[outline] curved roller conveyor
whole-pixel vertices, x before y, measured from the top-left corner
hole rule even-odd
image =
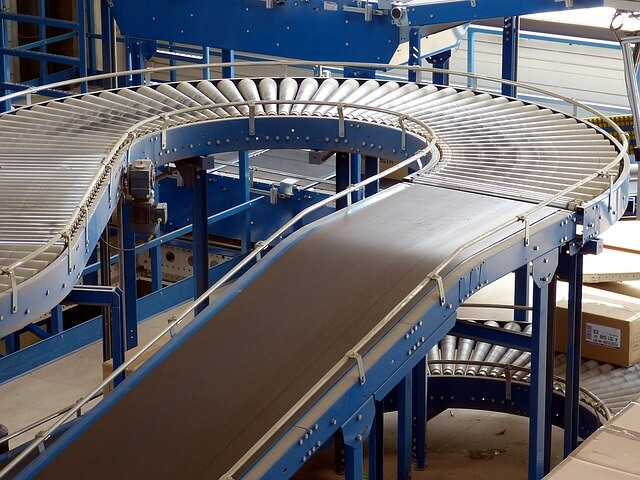
[[[589,239],[615,221],[625,208],[628,163],[609,138],[583,122],[542,107],[469,90],[381,81],[285,78],[206,81],[126,89],[85,95],[26,108],[0,116],[0,168],[18,164],[10,178],[12,202],[0,204],[0,252],[3,271],[0,299],[0,336],[21,327],[56,304],[72,286],[116,203],[118,176],[128,161],[148,157],[158,165],[205,153],[260,148],[304,148],[345,151],[402,161],[435,140],[436,150],[421,153],[427,165],[411,179],[315,223],[286,239],[60,440],[18,475],[22,478],[75,478],[91,470],[97,477],[158,478],[258,478],[264,475],[286,476],[308,458],[311,445],[300,437],[301,428],[312,430],[321,445],[368,399],[382,395],[414,357],[424,356],[451,328],[456,307],[463,301],[462,283],[471,292],[524,264],[553,257],[561,246]],[[477,286],[466,280],[476,268],[480,273]]]

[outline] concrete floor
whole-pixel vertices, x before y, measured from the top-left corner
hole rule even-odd
[[[528,431],[528,419],[492,412],[457,410],[446,411],[428,422],[427,470],[422,472],[414,471],[413,478],[419,480],[428,478],[493,480],[497,475],[514,480],[527,479]],[[102,379],[101,344],[95,343],[73,354],[6,384],[0,386],[0,421],[12,432],[75,402],[94,388]],[[333,473],[333,448],[328,448],[316,455],[294,478],[299,479],[318,480],[345,478]],[[385,415],[385,478],[391,479],[396,478],[395,456],[397,442],[395,413]],[[161,330],[180,308],[140,324],[139,332],[141,344],[146,343]],[[557,464],[561,460],[562,444],[561,431],[554,428],[552,464]],[[45,428],[51,421],[10,442],[12,448],[33,438],[35,433]]]

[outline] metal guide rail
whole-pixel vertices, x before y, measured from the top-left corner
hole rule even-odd
[[[410,322],[423,317],[432,321],[408,353],[426,351],[447,332],[454,309],[460,302],[456,276],[466,269],[479,269],[482,285],[519,266],[564,246],[573,251],[616,220],[624,210],[628,164],[625,147],[578,120],[539,106],[467,90],[407,83],[313,78],[254,79],[186,82],[173,85],[143,86],[85,95],[28,107],[0,117],[1,154],[9,160],[51,149],[61,154],[77,152],[68,137],[71,131],[83,153],[102,160],[89,166],[88,191],[71,194],[72,219],[58,220],[56,214],[39,220],[53,227],[35,241],[45,245],[2,269],[10,281],[0,299],[0,308],[9,307],[21,320],[3,324],[16,328],[28,321],[31,309],[22,310],[21,292],[34,292],[24,297],[35,301],[51,295],[50,284],[63,291],[95,244],[100,224],[105,225],[117,197],[117,176],[126,162],[149,157],[157,166],[194,156],[222,151],[277,147],[334,150],[373,155],[405,163],[428,162],[419,176],[421,184],[400,186],[349,209],[350,215],[337,214],[332,220],[313,226],[264,259],[244,283],[276,274],[279,255],[291,255],[307,236],[324,238],[315,248],[327,248],[349,230],[348,220],[379,208],[404,227],[389,234],[412,250],[417,238],[448,247],[427,259],[424,254],[435,247],[426,244],[411,261],[425,264],[402,278],[408,282],[379,305],[373,322],[345,336],[335,355],[318,355],[317,377],[304,378],[289,398],[277,398],[286,414],[241,440],[213,470],[230,467],[227,479],[246,471],[296,417],[331,388],[346,396],[351,387],[346,373],[356,368],[361,386],[365,384],[364,365],[394,353],[406,328],[397,321]],[[87,423],[100,422],[101,415],[113,416],[143,391],[154,390],[155,365],[174,365],[182,344],[197,340],[196,330],[217,324],[227,304],[246,308],[246,303],[232,292],[176,343],[171,341],[163,356],[135,377],[143,389],[117,391]],[[17,277],[18,267],[51,251],[52,247],[64,240],[62,255],[29,276]],[[456,233],[455,205],[464,206],[474,227],[464,235]],[[255,256],[275,242],[299,219],[298,215],[267,240],[256,245]],[[384,228],[368,235],[361,228],[372,223],[366,216],[353,234],[367,239],[386,232]],[[14,210],[6,212],[17,232],[29,230]],[[517,253],[515,258],[494,268],[493,261],[506,252]],[[374,178],[348,188],[339,197],[364,188]],[[26,140],[12,148],[7,131]],[[393,348],[378,346],[378,339],[394,338]],[[354,246],[348,238],[335,244],[346,251]],[[259,468],[280,468],[276,457]],[[412,221],[426,215],[423,232]],[[333,276],[318,275],[317,281],[324,284]],[[482,196],[475,194],[483,181],[487,186]],[[314,275],[327,266],[321,262],[313,271]],[[205,321],[219,310],[215,323]],[[213,337],[230,339],[231,331]],[[327,404],[324,415],[338,407]],[[327,223],[343,228],[319,228]],[[51,274],[58,263],[65,268]],[[381,378],[367,384],[367,392]],[[340,377],[340,388],[330,385]],[[415,209],[429,204],[434,210]],[[223,283],[225,277],[200,298]],[[469,168],[472,160],[482,168]],[[218,352],[226,352],[227,339]],[[407,363],[406,353],[398,368]],[[52,307],[44,301],[41,310]],[[186,364],[176,366],[184,373]],[[66,179],[63,167],[59,179]]]

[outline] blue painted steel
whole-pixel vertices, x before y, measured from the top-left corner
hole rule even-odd
[[[231,49],[222,49],[221,54],[221,62],[225,63],[235,62],[235,50]],[[223,67],[222,72],[222,78],[235,78],[235,67],[231,66],[226,66],[228,67]]]
[[[517,79],[518,55],[520,20],[519,16],[504,17],[502,43],[502,78],[507,80],[516,81]],[[513,97],[517,96],[516,86],[504,84],[502,86],[502,95]]]
[[[428,400],[429,409],[437,411],[449,408],[457,408],[492,411],[522,416],[529,416],[530,388],[529,384],[521,382],[512,382],[509,391],[504,379],[488,377],[470,376],[453,376],[436,375],[428,377],[429,392],[438,392],[429,395]],[[602,420],[590,405],[583,403],[578,406],[580,430],[579,436],[584,439],[596,431],[602,424]],[[562,428],[564,424],[564,408],[565,398],[560,391],[553,391],[551,404],[547,406],[550,412],[551,420],[555,426]]]
[[[209,64],[211,60],[210,59],[210,48],[206,46],[202,48],[202,62],[205,64]],[[203,80],[209,80],[211,77],[211,69],[208,67],[204,67],[203,70],[203,74],[202,76]]]
[[[336,193],[345,190],[349,186],[351,178],[350,167],[350,158],[348,153],[338,152],[336,155]],[[345,197],[336,200],[336,209],[341,209],[346,207],[348,203],[348,199]]]
[[[350,184],[356,184],[362,181],[362,158],[360,154],[350,154]],[[364,197],[364,193],[361,189],[351,194],[352,202],[361,201]]]
[[[412,418],[413,411],[412,404],[412,373],[408,373],[405,377],[398,385],[397,392],[398,420],[398,445],[397,468],[397,479],[411,479],[412,442],[412,427],[413,423]]]
[[[11,82],[10,69],[10,63],[7,56],[0,54],[0,80],[3,82],[0,85],[0,97],[3,97],[9,93],[5,86],[7,84]],[[0,17],[0,49],[4,50],[9,47],[9,38],[8,34],[7,23],[4,18]],[[11,107],[11,103],[8,99],[4,101],[0,102],[0,111],[8,111]],[[6,12],[6,5],[5,0],[0,0],[0,13]]]
[[[207,175],[206,171],[195,164],[190,167],[194,170],[192,175],[194,179],[192,209],[193,207],[193,261],[194,283],[194,299],[199,298],[209,287],[208,277],[209,259],[209,253],[208,242],[209,238],[208,229],[208,198]],[[208,299],[205,299],[195,310],[196,314],[202,311],[208,304]]]
[[[416,468],[419,470],[424,470],[426,466],[426,435],[427,413],[427,373],[426,369],[427,365],[427,361],[424,357],[414,368],[412,372],[413,377],[412,381],[413,393],[412,403],[413,407],[413,435],[414,443],[413,447],[416,461]]]
[[[529,304],[530,282],[530,269],[529,265],[525,265],[515,270],[514,287],[514,305],[519,306],[526,306]],[[517,321],[523,322],[527,320],[527,310],[514,310],[514,320]]]
[[[369,399],[341,428],[343,435],[345,451],[345,476],[347,480],[360,480],[364,478],[364,469],[363,448],[365,439],[369,437],[376,414],[374,399]],[[321,442],[317,441],[308,452],[309,458],[320,447]]]
[[[64,330],[63,321],[63,311],[61,305],[56,305],[51,311],[51,334],[55,335],[60,333]]]
[[[137,301],[137,271],[136,254],[135,250],[136,246],[136,239],[129,226],[130,222],[131,208],[129,204],[121,201],[122,215],[122,225],[120,226],[119,233],[122,237],[122,244],[124,251],[120,253],[120,258],[123,263],[123,268],[120,272],[124,272],[123,285],[125,304],[124,314],[126,325],[126,340],[127,350],[137,346],[138,342],[138,337],[137,326],[138,322]]]
[[[344,7],[353,7],[354,3],[350,0],[290,2],[278,2],[270,10],[262,1],[249,5],[243,2],[236,2],[184,0],[178,3],[168,0],[139,0],[134,8],[125,0],[114,0],[113,12],[123,33],[151,39],[159,39],[285,57],[324,61],[332,60],[340,61],[385,62],[392,57],[399,44],[407,41],[408,29],[399,28],[392,23],[390,11],[385,9],[386,15],[373,15],[368,22],[363,11],[345,11]],[[473,3],[460,1],[411,5],[406,12],[406,20],[409,26],[431,25],[445,23],[460,23],[468,21],[567,9],[565,3],[548,0],[508,3],[498,0],[480,0]],[[603,5],[605,0],[574,0],[574,9]],[[219,25],[238,25],[238,28],[211,28],[211,18]],[[332,32],[323,42],[317,42],[318,32]]]
[[[548,465],[545,465],[546,453],[550,446],[547,442],[546,430],[550,428],[550,414],[547,410],[547,395],[551,393],[550,384],[553,377],[549,378],[546,354],[549,347],[548,340],[548,292],[549,288],[547,280],[535,280],[533,292],[533,311],[531,341],[532,346],[531,355],[530,421],[529,434],[529,459],[528,476],[529,480],[540,480],[548,470]]]
[[[72,31],[68,33],[48,38],[44,38],[40,40],[26,44],[20,45],[15,47],[15,50],[19,51],[24,50],[29,50],[35,48],[39,48],[44,46],[53,44],[68,39],[74,38],[78,35]]]
[[[477,31],[472,24],[470,25],[467,31],[467,73],[475,73],[475,36]],[[467,87],[470,88],[474,87],[475,80],[472,78],[467,78]]]
[[[369,468],[368,472],[369,480],[383,480],[384,476],[384,409],[383,402],[379,401],[375,401],[375,416],[373,421],[369,438],[368,452],[369,456]]]
[[[458,320],[452,329],[450,334],[479,341],[483,341],[527,351],[531,351],[531,346],[530,335],[518,332],[510,331],[500,328],[496,328],[463,320]]]
[[[0,56],[13,56],[48,62],[65,64],[80,68],[83,62],[80,59],[61,55],[31,51],[17,50],[6,48],[0,48]]]
[[[123,292],[118,287],[86,286],[78,286],[73,289],[67,297],[64,302],[71,304],[94,305],[104,306],[110,309],[110,325],[104,325],[103,331],[108,331],[110,335],[108,341],[110,347],[109,357],[104,359],[112,358],[113,366],[114,370],[124,363],[125,359],[125,351],[127,350],[126,327],[123,314],[124,312],[124,299]],[[124,378],[124,371],[114,378],[114,386],[117,386]],[[108,340],[104,337],[103,342]]]
[[[100,2],[101,34],[102,70],[103,73],[111,72],[113,71],[114,53],[115,46],[114,37],[113,20],[110,9],[107,2],[103,0]],[[114,78],[110,78],[103,80],[103,88],[108,89],[116,87]]]
[[[420,29],[411,29],[409,36],[409,51],[408,66],[421,66],[422,57],[421,48],[421,40],[422,38]],[[418,76],[416,70],[412,70],[408,72],[408,79],[410,82],[414,82],[418,81]]]
[[[250,202],[250,176],[249,151],[241,151],[238,153],[239,161],[238,167],[239,171],[239,184],[242,203]],[[244,228],[240,235],[241,247],[242,252],[245,253],[249,252],[252,248],[251,239],[251,214],[249,209],[246,209],[243,215]]]
[[[154,293],[162,288],[162,260],[162,250],[161,246],[156,246],[149,250],[150,254],[151,278],[151,288]]]
[[[87,42],[88,38],[87,36],[86,13],[87,9],[86,0],[77,0],[77,9],[78,21],[77,28],[79,57],[81,61],[79,67],[79,75],[82,79],[88,76],[87,60]],[[82,93],[86,93],[88,90],[88,82],[80,82],[80,88]]]
[[[33,324],[26,325],[25,330],[30,332],[32,333],[41,339],[45,339],[51,337],[51,334],[46,331],[35,324],[31,323]]]
[[[568,267],[568,281],[569,289],[567,319],[567,354],[565,406],[564,417],[564,455],[568,456],[578,445],[579,411],[578,413],[580,379],[582,326],[581,322],[582,314],[582,294],[583,254],[576,254],[572,256],[563,255]]]
[[[369,178],[376,175],[380,172],[380,160],[378,157],[370,156],[364,156],[364,172],[365,178]],[[380,185],[380,180],[368,184],[365,188],[365,197],[369,197],[373,195],[379,191]]]
[[[435,67],[433,68],[444,69],[448,69],[451,55],[451,50],[448,50],[433,56],[427,57],[427,61]],[[445,73],[437,72],[433,72],[433,83],[439,85],[449,85],[449,74]]]

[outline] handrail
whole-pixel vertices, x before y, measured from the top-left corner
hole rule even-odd
[[[229,478],[251,457],[315,395],[320,391],[329,380],[351,361],[350,354],[363,348],[398,314],[434,281],[442,285],[441,273],[458,254],[503,229],[520,222],[524,223],[521,233],[527,238],[529,227],[528,221],[530,216],[568,193],[605,174],[624,160],[628,146],[628,138],[616,124],[592,108],[570,98],[517,82],[494,78],[486,76],[425,67],[393,66],[398,69],[449,73],[516,86],[561,99],[586,110],[608,123],[620,136],[622,143],[607,134],[611,142],[619,149],[619,153],[614,160],[596,172],[566,188],[522,213],[459,247],[426,277],[408,294],[359,342],[296,403],[226,474]],[[432,134],[429,145],[405,160],[379,174],[353,185],[303,210],[275,232],[266,241],[256,243],[254,250],[177,316],[158,334],[127,361],[115,370],[98,386],[79,401],[76,409],[82,408],[88,400],[136,360],[149,348],[178,325],[199,305],[220,287],[256,258],[274,242],[281,238],[286,231],[307,215],[328,204],[346,196],[350,201],[350,194],[415,162],[433,150],[436,145],[436,136],[427,125],[416,119],[416,123]],[[53,431],[72,416],[75,411],[71,411],[35,438],[33,442],[0,472],[0,480],[49,437]],[[217,107],[248,105],[253,102],[232,102],[228,104],[214,104],[184,109],[143,120],[134,126],[143,125],[173,115]],[[117,77],[121,75],[137,74],[191,67],[185,65],[174,67],[165,67],[89,77],[86,81]],[[240,66],[271,66],[318,65],[317,62],[285,62],[246,62]],[[382,69],[380,64],[339,63],[332,62],[323,65]],[[267,100],[253,103],[275,104],[279,103],[294,104],[296,100]],[[117,145],[135,134],[131,127],[121,138]],[[207,66],[230,66],[234,63],[214,63]],[[389,111],[395,116],[410,119],[407,115]],[[60,82],[46,88],[63,86],[69,82]],[[15,94],[0,98],[0,102],[10,97],[16,97],[20,95]],[[440,293],[440,301],[445,306],[444,292]],[[115,155],[119,149],[114,146],[109,155]],[[327,101],[337,108],[341,103]],[[356,109],[367,109],[362,105],[356,105]],[[341,104],[350,109],[351,105]],[[248,118],[244,116],[231,118]],[[35,88],[31,93],[37,93]]]

